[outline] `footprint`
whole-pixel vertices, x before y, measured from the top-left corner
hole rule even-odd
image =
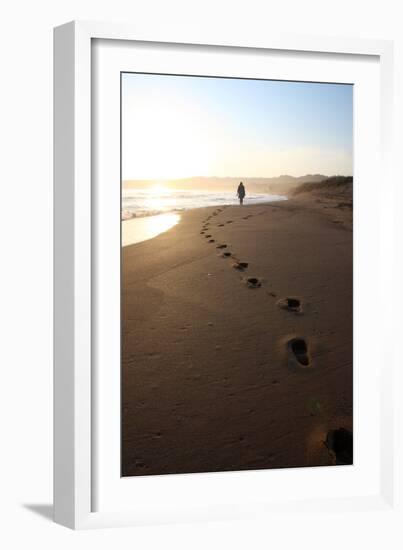
[[[337,465],[347,465],[353,463],[353,435],[351,431],[344,428],[339,428],[328,432],[325,443],[326,446],[335,459]]]
[[[216,248],[218,249],[222,249],[227,248],[227,245],[225,244],[220,244],[219,246],[218,244]]]
[[[232,253],[230,252],[225,252],[221,255],[224,257],[231,257]]]
[[[211,239],[207,242],[212,243],[216,242],[215,241],[215,239]]]
[[[238,262],[232,265],[233,268],[239,270],[239,271],[243,271],[248,268],[248,263],[246,262]]]
[[[246,283],[249,288],[257,288],[261,287],[261,283],[258,278],[253,277],[246,279]]]
[[[228,224],[233,223],[233,220],[230,220],[226,222]]]
[[[283,309],[286,309],[287,311],[299,313],[302,309],[301,305],[301,301],[297,298],[293,297],[285,297],[287,298],[280,299],[277,303],[278,306]]]
[[[299,366],[307,367],[311,365],[311,362],[308,347],[306,342],[302,337],[297,337],[290,340],[287,345],[290,354],[292,359],[297,362]]]
[[[205,235],[206,240],[207,239],[212,237],[212,235],[208,234],[210,235]]]
[[[219,226],[217,227],[222,227],[225,225],[222,223],[217,225]]]

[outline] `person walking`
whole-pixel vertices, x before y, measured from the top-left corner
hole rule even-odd
[[[243,201],[246,194],[245,188],[242,182],[240,182],[240,183],[237,190],[237,195],[239,199],[240,203],[240,205],[243,205]]]

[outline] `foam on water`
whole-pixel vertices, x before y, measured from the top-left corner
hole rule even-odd
[[[125,220],[135,217],[140,217],[151,216],[164,213],[180,212],[189,209],[213,206],[238,204],[238,200],[235,192],[213,192],[180,190],[172,189],[156,190],[151,188],[147,189],[122,189],[122,219]],[[278,195],[273,195],[265,193],[252,193],[246,195],[245,204],[254,204],[271,202],[279,200],[286,200],[286,197]]]

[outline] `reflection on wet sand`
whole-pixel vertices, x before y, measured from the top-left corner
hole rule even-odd
[[[150,239],[169,229],[178,223],[180,216],[177,214],[160,214],[162,215],[151,216],[126,220],[122,221],[122,246],[124,247],[143,241]]]

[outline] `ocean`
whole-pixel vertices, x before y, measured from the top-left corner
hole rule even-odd
[[[238,200],[236,196],[236,192],[213,192],[182,190],[163,188],[157,186],[146,189],[122,189],[122,220],[134,218],[152,216],[160,214],[173,213],[179,213],[185,210],[204,207],[224,205],[238,204]],[[271,202],[281,200],[286,200],[286,197],[278,195],[273,195],[265,193],[252,193],[246,195],[244,202],[245,205]]]

